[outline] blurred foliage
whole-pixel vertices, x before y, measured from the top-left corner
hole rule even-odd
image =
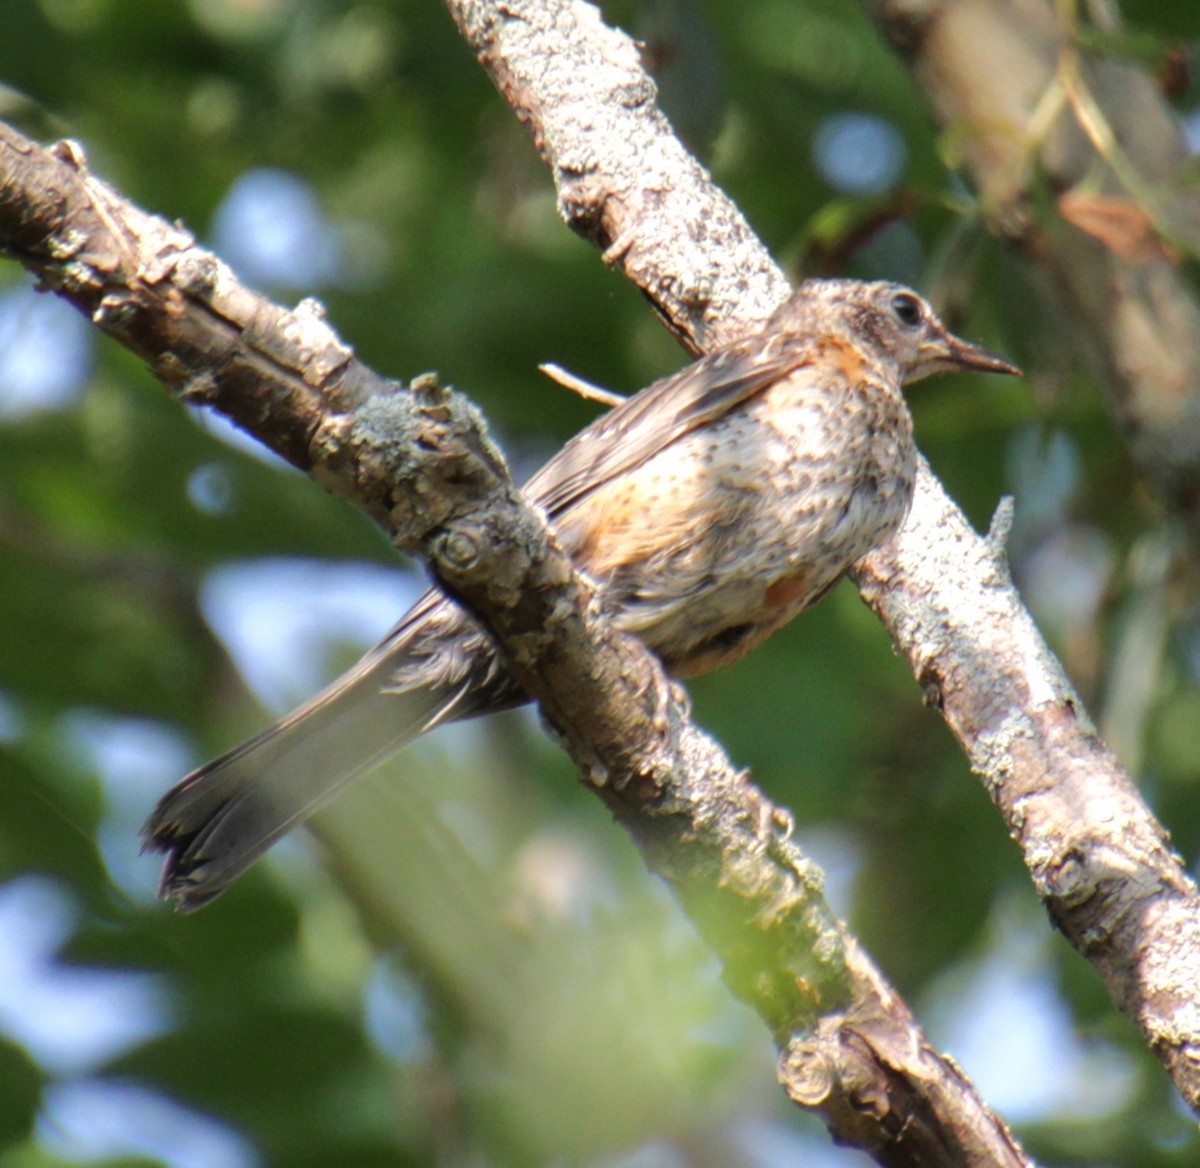
[[[63,945],[46,969],[96,975],[155,973],[169,1016],[153,1035],[74,1066],[54,1062],[1,1010],[0,1168],[76,1162],[281,1165],[778,1164],[789,1154],[851,1165],[777,1097],[768,1035],[723,991],[713,962],[598,804],[575,786],[568,764],[523,713],[440,734],[361,783],[323,815],[328,851],[289,844],[207,911],[183,919],[150,902],[151,870],[118,871],[155,796],[186,767],[266,722],[201,604],[206,582],[220,565],[273,556],[392,563],[392,551],[367,522],[299,476],[227,442],[176,405],[132,358],[99,340],[82,395],[54,408],[0,413],[0,885],[64,907]],[[635,292],[560,224],[542,163],[437,4],[405,0],[22,0],[0,20],[0,114],[37,136],[81,139],[94,169],[139,203],[213,238],[221,205],[247,172],[278,171],[307,183],[331,229],[339,264],[293,282],[257,281],[289,303],[315,293],[364,360],[396,377],[436,368],[480,402],[517,465],[529,470],[596,411],[536,373],[545,359],[627,392],[683,362]],[[1055,337],[1023,262],[985,234],[907,76],[851,0],[612,0],[605,15],[643,39],[670,117],[790,268],[908,279],[941,297],[959,329],[1026,364],[1027,384],[946,378],[913,395],[920,441],[938,473],[980,528],[1004,492],[1018,494],[1013,566],[1046,630],[1101,720],[1124,719],[1122,746],[1189,862],[1200,852],[1200,621],[1195,580],[1083,373],[1046,372]],[[970,1030],[973,998],[955,997],[1015,917],[1033,954],[1033,982],[1066,1020],[1061,1043],[1083,1052],[1066,1093],[1018,1129],[1041,1162],[1150,1166],[1200,1163],[1200,1145],[1159,1070],[1083,963],[1049,930],[1001,823],[871,615],[847,586],[737,667],[691,685],[696,715],[798,820],[798,839],[830,864],[832,892],[888,975],[935,1020],[959,1002],[940,1039]],[[125,1129],[65,1116],[60,1087],[105,1082],[137,1085],[236,1132],[219,1157],[172,1135],[139,1144],[132,1113]],[[1200,7],[1126,2],[1137,60],[1179,62],[1200,44]],[[174,747],[138,782],[79,728],[165,726]],[[39,930],[0,914],[0,953],[21,950]],[[1197,88],[1175,68],[1172,95],[1195,118]],[[860,169],[831,183],[822,150]],[[26,282],[11,264],[0,269],[0,292]],[[987,1068],[966,1063],[988,1093]]]

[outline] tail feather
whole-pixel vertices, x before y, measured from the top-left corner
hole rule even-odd
[[[350,781],[369,770],[416,737],[443,722],[515,702],[515,697],[495,668],[495,656],[457,608],[431,594],[386,640],[317,696],[264,731],[192,773],[164,795],[143,829],[143,849],[167,853],[158,892],[187,911],[202,906],[221,892],[273,844]]]

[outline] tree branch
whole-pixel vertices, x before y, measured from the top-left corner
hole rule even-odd
[[[506,4],[483,0],[449,0],[450,13],[503,96],[530,133],[553,177],[561,216],[572,229],[591,242],[641,290],[667,325],[693,353],[707,351],[766,319],[790,291],[785,277],[730,199],[712,184],[702,166],[688,153],[655,103],[656,85],[642,66],[637,46],[625,33],[605,25],[597,8],[586,3]]]
[[[1116,1005],[1133,1019],[1193,1109],[1200,1107],[1200,1019],[1197,1015],[1197,972],[1200,968],[1200,907],[1196,887],[1130,778],[1097,735],[1080,703],[1012,586],[1003,549],[1004,508],[987,539],[978,537],[926,469],[926,485],[895,543],[871,555],[856,574],[861,590],[904,652],[930,700],[940,710],[1005,819],[1055,924],[1096,968]]]
[[[696,729],[648,649],[603,622],[586,581],[576,576],[542,517],[514,487],[474,408],[428,376],[414,380],[408,393],[362,366],[326,325],[312,301],[289,313],[245,288],[183,229],[145,214],[87,173],[78,147],[64,143],[48,152],[0,126],[0,238],[3,248],[147,362],[181,399],[214,405],[312,476],[363,506],[403,548],[422,548],[445,585],[486,621],[520,681],[558,732],[587,781],[635,838],[653,869],[665,876],[722,960],[729,985],[764,1016],[781,1050],[780,1076],[793,1100],[822,1114],[836,1138],[868,1149],[881,1164],[905,1167],[1027,1165],[1029,1161],[955,1066],[928,1046],[907,1009],[833,916],[821,896],[819,874],[786,839],[787,818],[733,768],[715,743]]]
[[[865,558],[855,578],[922,682],[941,693],[941,707],[1020,845],[1058,926],[1100,973],[1114,1002],[1135,1021],[1191,1108],[1200,1112],[1200,896],[1130,779],[1098,740],[1081,706],[998,562],[1003,558],[998,537],[991,554],[926,467],[920,475],[912,517],[894,544]],[[621,211],[622,267],[669,322],[691,330],[692,346],[701,349],[757,324],[785,293],[760,246],[747,252],[740,221],[729,249],[713,225],[726,222],[726,200],[693,161],[665,178],[659,165],[669,128],[647,95],[650,84],[629,38],[601,24],[593,7],[577,0],[447,0],[454,18],[507,99],[516,106],[551,168],[568,223],[580,182],[600,216],[610,204]],[[708,287],[737,287],[746,282],[746,301],[709,298]],[[707,259],[692,258],[679,275],[671,262],[678,251],[695,256],[697,247]],[[579,160],[563,170],[562,158]],[[705,304],[703,319],[691,309]]]

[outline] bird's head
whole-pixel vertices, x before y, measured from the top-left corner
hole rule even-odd
[[[806,280],[779,312],[790,312],[792,321],[815,332],[830,332],[852,342],[858,349],[896,368],[904,385],[936,373],[969,370],[1019,375],[1021,370],[1006,360],[951,333],[921,296],[901,284],[837,279]]]

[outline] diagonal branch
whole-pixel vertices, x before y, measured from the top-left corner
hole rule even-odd
[[[1191,1108],[1200,1109],[1200,896],[1130,779],[1101,742],[1002,568],[1002,531],[989,543],[980,539],[925,467],[910,520],[893,545],[866,558],[855,576],[924,686],[940,694],[940,706],[1004,817],[1057,924],[1100,974],[1114,1002],[1135,1021]],[[630,39],[602,24],[594,8],[580,0],[447,0],[454,18],[498,87],[529,128],[554,178],[564,216],[575,226],[581,187],[592,209],[583,222],[617,221],[623,246],[614,258],[669,322],[690,331],[692,347],[705,348],[758,322],[785,293],[761,247],[748,249],[739,218],[728,246],[716,229],[727,221],[727,200],[692,159],[664,177],[661,160],[682,151],[650,97],[653,91]],[[709,289],[746,286],[745,301],[712,297]],[[690,257],[682,272],[672,262],[677,252]]]

